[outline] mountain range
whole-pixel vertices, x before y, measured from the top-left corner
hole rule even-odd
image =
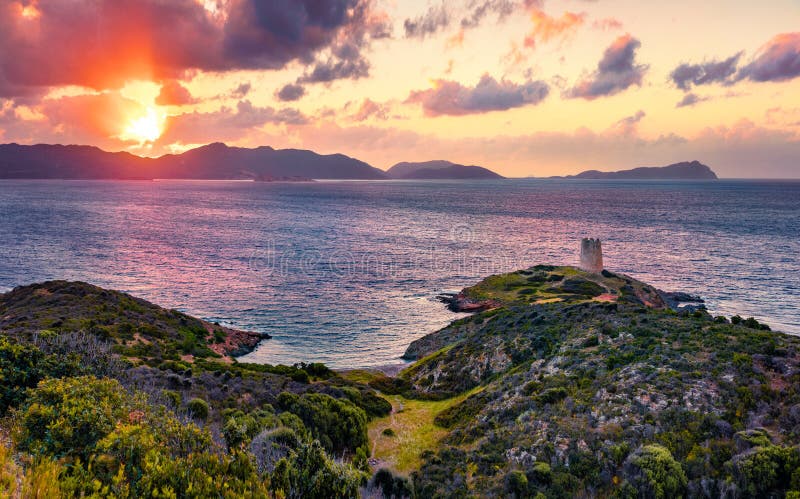
[[[27,146],[15,144],[0,145],[0,178],[119,179],[246,179],[299,177],[325,179],[387,179],[385,172],[356,159],[339,154],[321,155],[311,151],[292,149],[277,150],[266,146],[252,149],[233,147],[220,143],[214,143],[178,154],[170,154],[155,158],[140,157],[126,152],[112,153],[90,146],[37,145]]]
[[[93,146],[78,145],[20,144],[0,144],[0,179],[147,179],[280,180],[340,179],[377,180],[404,179],[430,180],[435,179],[500,179],[504,177],[484,167],[458,164],[443,160],[420,162],[401,162],[384,171],[357,159],[341,154],[322,155],[312,151],[296,149],[277,149],[267,146],[252,148],[231,147],[221,143],[214,143],[189,150],[180,154],[168,154],[156,158],[142,157],[126,152],[108,152]],[[697,161],[671,164],[663,167],[644,167],[613,172],[590,170],[571,176],[555,178],[580,179],[667,179],[706,180],[717,179],[716,174],[707,166]]]
[[[460,165],[446,161],[434,161],[422,163],[399,163],[386,172],[357,159],[340,154],[322,155],[309,150],[287,149],[276,149],[266,146],[251,148],[230,147],[222,143],[213,143],[178,154],[169,154],[155,158],[142,157],[125,152],[107,152],[93,146],[40,144],[36,145],[0,144],[0,179],[164,179],[273,180],[348,179],[371,180],[406,179],[462,179],[503,178],[484,167]]]

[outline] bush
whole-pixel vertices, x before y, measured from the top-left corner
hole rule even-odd
[[[542,404],[551,404],[562,400],[568,396],[568,393],[566,389],[561,387],[551,388],[545,390],[533,398],[538,402]]]
[[[521,470],[513,470],[507,474],[505,480],[505,489],[508,494],[514,497],[526,497],[528,490],[528,480],[526,475]]]
[[[96,442],[112,431],[117,421],[127,419],[130,411],[126,392],[116,380],[100,379],[90,376],[83,377],[45,380],[33,391],[19,417],[20,429],[20,447],[37,455],[48,455],[58,458],[68,456],[87,461]]]
[[[278,396],[278,406],[282,409],[297,415],[314,438],[318,439],[327,450],[336,454],[347,452],[354,454],[359,447],[368,450],[367,423],[367,417],[363,410],[355,406],[351,402],[344,400],[338,400],[323,394],[304,394],[300,396],[284,392]]]
[[[348,466],[333,462],[325,453],[319,442],[315,441],[309,444],[303,444],[296,452],[292,452],[291,456],[278,461],[270,477],[270,488],[274,493],[283,495],[290,498],[304,498],[308,497],[337,499],[351,498],[359,496],[358,490],[361,483],[361,474]]]
[[[203,421],[207,420],[209,415],[210,411],[208,403],[204,400],[200,398],[194,398],[188,402],[187,407],[193,417]]]
[[[681,466],[673,457],[669,450],[662,446],[653,444],[641,447],[628,456],[623,466],[624,475],[627,480],[638,492],[641,497],[651,497],[657,499],[668,499],[683,496],[687,485],[687,478]]]
[[[789,490],[792,480],[792,474],[800,465],[800,451],[795,448],[770,445],[762,447],[756,447],[751,450],[737,456],[732,461],[733,474],[741,490],[748,496],[771,495],[776,492]]]
[[[407,479],[399,476],[394,476],[388,469],[381,469],[376,472],[371,481],[372,487],[379,489],[383,495],[384,498],[391,499],[395,498],[399,499],[413,496],[413,491],[411,485]]]
[[[0,416],[4,415],[10,407],[18,407],[26,398],[28,389],[33,388],[43,379],[47,377],[59,377],[80,374],[85,372],[76,354],[62,356],[46,355],[37,346],[14,343],[5,337],[0,337]]]

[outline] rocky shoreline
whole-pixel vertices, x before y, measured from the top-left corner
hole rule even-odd
[[[219,325],[220,324],[211,324],[204,321],[207,331],[211,334],[218,330],[222,330],[225,334],[225,339],[221,342],[210,345],[209,348],[217,354],[235,359],[250,353],[255,350],[261,342],[273,338],[267,333],[262,333],[240,330]]]

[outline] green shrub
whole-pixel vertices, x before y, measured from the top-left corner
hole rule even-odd
[[[40,380],[49,377],[59,377],[82,374],[89,370],[82,366],[78,356],[74,354],[68,354],[64,356],[46,355],[37,347],[32,345],[15,343],[4,337],[0,337],[0,416],[4,415],[10,407],[17,407],[27,398],[27,390],[36,387]]]
[[[270,489],[274,493],[293,498],[311,498],[348,499],[359,496],[359,489],[362,479],[362,475],[351,467],[333,462],[325,453],[319,442],[315,441],[309,444],[303,444],[296,452],[292,452],[289,458],[283,458],[279,460],[270,476]]]
[[[372,486],[379,489],[385,498],[390,499],[394,498],[398,499],[413,496],[412,488],[408,480],[404,477],[392,475],[392,472],[386,469],[381,469],[376,472],[371,481]]]
[[[562,387],[558,387],[554,388],[550,388],[545,390],[533,398],[538,402],[542,404],[551,404],[562,400],[568,396],[568,393],[566,389]]]
[[[732,461],[732,470],[737,484],[746,495],[753,497],[761,495],[773,495],[777,492],[788,490],[792,484],[792,475],[800,464],[800,451],[795,448],[770,445],[762,447],[756,447],[749,451],[734,457]]]
[[[623,467],[625,478],[638,492],[640,497],[651,497],[655,499],[669,499],[683,496],[688,482],[682,467],[673,457],[669,450],[662,446],[654,444],[641,447],[627,457]]]
[[[210,411],[208,403],[204,400],[200,398],[194,398],[187,403],[187,408],[195,419],[203,420],[203,421],[207,420],[209,415]]]
[[[513,497],[519,497],[517,498],[527,497],[528,489],[528,480],[526,474],[519,470],[513,470],[507,474],[505,480],[505,489],[508,494]]]
[[[283,392],[278,397],[278,406],[282,409],[298,416],[314,438],[318,439],[327,450],[336,454],[346,452],[355,453],[358,448],[368,449],[367,424],[367,417],[363,410],[355,406],[349,401],[335,399],[327,395],[317,393],[298,395]]]
[[[37,455],[47,455],[55,457],[75,456],[86,462],[96,442],[112,431],[117,421],[127,419],[130,408],[128,401],[128,395],[116,380],[100,379],[90,376],[43,380],[31,394],[19,416],[20,430],[20,447]]]

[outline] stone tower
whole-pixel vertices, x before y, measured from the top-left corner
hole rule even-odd
[[[603,268],[602,248],[600,239],[585,238],[581,241],[580,264],[580,268],[587,272],[594,273],[598,273],[602,272]]]

